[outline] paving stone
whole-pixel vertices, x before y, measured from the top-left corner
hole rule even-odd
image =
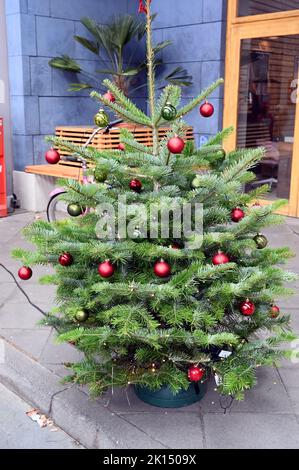
[[[124,418],[111,412],[97,401],[92,401],[82,392],[75,388],[70,389],[54,397],[52,405],[52,414],[54,419],[58,425],[63,421],[63,429],[88,447],[102,449],[159,449],[164,447],[160,442],[129,422]]]
[[[210,414],[204,415],[204,419],[206,444],[207,449],[299,449],[299,427],[295,416],[282,414],[272,415],[274,414],[241,413],[243,414]]]
[[[13,283],[9,283],[3,282],[2,283],[0,279],[0,305],[1,304],[5,301],[11,296],[12,296],[17,289],[17,286]]]
[[[56,332],[51,333],[40,357],[40,362],[44,364],[47,363],[57,364],[70,363],[74,362],[74,363],[83,361],[84,355],[81,353],[74,347],[65,343],[61,344],[58,344],[55,342]]]
[[[44,348],[51,333],[51,329],[46,329],[42,330],[38,329],[34,330],[18,329],[1,329],[0,333],[2,336],[35,359],[39,358]]]
[[[0,384],[0,393],[1,397],[0,408],[0,449],[75,449],[84,448],[76,442],[61,430],[57,428],[53,433],[54,426],[41,429],[37,423],[32,421],[26,414],[32,407]]]
[[[37,328],[37,323],[42,319],[42,315],[29,304],[22,302],[24,303],[7,304],[0,309],[0,320],[1,328],[8,329],[32,329]]]
[[[0,349],[3,353],[0,362],[0,382],[29,403],[36,406],[44,412],[49,414],[51,407],[52,397],[56,394],[68,389],[68,385],[61,385],[59,377],[51,373],[37,362],[5,340],[0,338]]]
[[[256,387],[246,392],[246,397],[244,401],[240,402],[235,402],[231,410],[232,413],[238,412],[273,413],[292,413],[292,410],[288,395],[277,371],[271,368],[260,368],[257,372],[257,379],[258,381]]]
[[[126,419],[147,433],[150,437],[159,441],[170,449],[202,449],[204,446],[203,432],[201,418],[199,413],[186,414],[162,412],[158,413],[146,413],[130,414],[126,415]]]

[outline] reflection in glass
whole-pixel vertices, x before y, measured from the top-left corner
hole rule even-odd
[[[299,0],[238,0],[238,16],[246,16],[278,12],[299,9]]]
[[[271,198],[276,197],[289,198],[293,152],[294,135],[299,63],[299,35],[243,40],[241,50],[241,61],[238,118],[238,147],[266,147],[266,156],[255,170],[257,181],[248,185],[247,190],[251,190],[262,184],[269,184],[271,188]]]

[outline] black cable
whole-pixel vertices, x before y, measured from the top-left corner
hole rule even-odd
[[[48,314],[35,304],[33,303],[27,294],[21,286],[17,280],[14,274],[5,266],[1,263],[0,262],[0,267],[2,267],[13,279],[18,288],[23,294],[27,300],[29,304],[41,313],[44,317],[48,318]]]
[[[221,395],[219,401],[221,409],[224,411],[224,414],[227,414],[227,412],[232,406],[234,402],[235,398],[234,396],[230,395],[229,398],[226,396]],[[226,405],[224,405],[223,400],[225,398],[229,400],[229,403]]]

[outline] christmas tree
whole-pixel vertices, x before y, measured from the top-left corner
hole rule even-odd
[[[64,181],[67,193],[63,196],[73,217],[52,224],[39,220],[25,229],[26,237],[38,247],[34,253],[18,250],[13,254],[25,264],[18,274],[26,280],[32,275],[31,267],[36,264],[54,265],[56,274],[43,277],[40,282],[56,284],[57,288],[57,307],[44,321],[58,330],[58,341],[71,342],[86,355],[83,362],[71,365],[72,372],[67,380],[82,384],[88,384],[93,395],[99,396],[112,386],[126,387],[131,384],[157,389],[168,385],[174,394],[194,383],[205,381],[212,373],[217,374],[220,393],[242,399],[245,390],[255,386],[256,368],[265,365],[270,366],[291,353],[280,346],[296,338],[290,328],[290,317],[280,312],[276,299],[291,292],[284,285],[295,277],[277,266],[293,255],[288,248],[271,249],[266,238],[261,232],[264,227],[283,222],[275,213],[285,202],[280,200],[264,207],[255,202],[268,191],[266,185],[244,194],[244,185],[254,180],[253,168],[264,156],[264,149],[243,149],[228,153],[223,150],[223,141],[232,130],[226,128],[200,148],[185,139],[185,116],[197,107],[204,118],[209,118],[214,110],[207,97],[224,82],[219,80],[186,105],[180,108],[181,88],[169,85],[158,95],[155,82],[155,62],[151,24],[151,0],[147,0],[140,10],[147,16],[148,92],[149,116],[139,109],[109,80],[103,81],[109,92],[102,96],[95,92],[91,95],[125,121],[150,128],[153,136],[152,148],[139,143],[127,129],[122,129],[120,150],[99,150],[81,147],[54,137],[48,139],[53,145],[74,153],[89,162],[89,171],[95,181],[87,185],[72,180]],[[189,208],[191,229],[199,220],[203,228],[202,233],[193,230],[183,231],[183,219],[170,214],[170,232],[165,234],[161,213],[174,207]],[[128,210],[120,221],[120,209],[126,204],[135,210],[142,209],[138,217]],[[166,125],[170,126],[166,137],[159,139],[159,128]],[[153,206],[160,210],[153,216]],[[57,162],[56,153],[52,162]]]

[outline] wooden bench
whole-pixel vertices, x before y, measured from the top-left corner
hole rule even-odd
[[[14,171],[14,181],[15,191],[21,202],[21,206],[23,209],[40,212],[44,211],[47,206],[50,194],[57,185],[57,178],[62,178],[82,180],[82,170],[80,162],[73,162],[65,161],[65,159],[70,153],[66,151],[61,151],[62,159],[60,163],[55,165],[30,165],[25,168],[25,172]],[[137,141],[151,147],[153,141],[151,129],[141,126],[136,126],[124,123],[112,129],[106,134],[97,134],[93,140],[91,146],[100,150],[105,149],[117,148],[120,141],[120,130],[125,127],[133,133]],[[69,141],[80,146],[84,145],[96,128],[89,127],[75,127],[65,126],[56,128],[56,136]],[[185,140],[194,140],[194,136],[193,127],[186,127],[185,132]],[[169,129],[167,127],[159,128],[159,138],[161,139],[165,137]]]

